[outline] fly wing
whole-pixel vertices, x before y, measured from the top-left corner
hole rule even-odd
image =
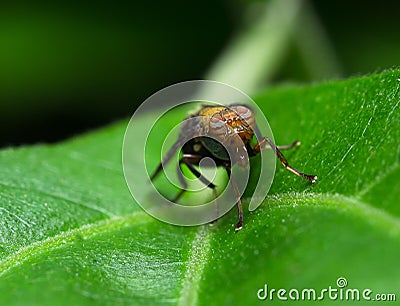
[[[163,158],[161,163],[160,163],[155,171],[151,176],[151,181],[160,173],[163,168],[163,164],[165,167],[170,161],[177,151],[181,149],[184,145],[187,142],[191,139],[196,137],[196,134],[198,134],[199,124],[199,118],[193,115],[188,116],[182,123],[180,130],[179,136],[176,142],[172,146],[167,153]]]
[[[201,118],[201,116],[195,115],[190,115],[183,121],[180,130],[178,142],[180,140],[186,142],[191,139],[198,137],[202,131]]]

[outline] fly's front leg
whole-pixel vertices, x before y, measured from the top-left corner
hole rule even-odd
[[[181,160],[180,159],[180,163],[184,163],[195,176],[205,185],[210,188],[214,190],[216,186],[201,174],[193,165],[198,165],[200,161],[203,157],[198,155],[190,154],[183,154],[183,156]]]
[[[216,185],[211,182],[198,171],[193,165],[198,165],[200,161],[203,157],[199,155],[189,154],[183,154],[183,157],[180,159],[179,164],[180,169],[178,169],[178,177],[183,186],[183,188],[177,196],[175,197],[174,202],[176,202],[183,194],[186,191],[187,185],[186,181],[181,172],[181,168],[182,164],[185,164],[194,175],[205,185],[213,190],[214,196],[214,200],[216,201],[217,194],[216,193]]]
[[[265,146],[267,144],[272,148],[282,164],[286,169],[297,175],[306,179],[312,183],[313,183],[317,180],[317,176],[315,175],[311,175],[305,174],[294,168],[294,167],[290,166],[283,154],[281,153],[279,149],[268,137],[264,137],[258,144],[257,143],[253,149],[253,150],[255,154],[259,153],[263,150],[266,149]],[[287,148],[291,148],[297,145],[298,141],[295,141],[292,145],[288,146],[285,147]]]
[[[242,229],[243,225],[243,211],[242,204],[239,191],[238,190],[237,186],[233,179],[231,177],[231,169],[230,165],[226,165],[225,168],[228,174],[229,180],[232,187],[234,193],[237,199],[238,215],[238,222],[235,228],[235,231],[238,231]]]

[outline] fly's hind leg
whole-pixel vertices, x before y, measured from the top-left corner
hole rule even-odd
[[[182,147],[186,140],[182,138],[183,139],[178,139],[173,145],[164,157],[152,175],[151,174],[150,180],[153,181],[159,174],[163,169],[163,165],[166,165],[172,158],[177,151],[179,149]]]
[[[257,139],[262,139],[256,146],[256,147],[259,146],[258,152],[254,152],[256,153],[260,153],[259,152],[265,149],[269,149],[269,148],[273,149],[271,145],[271,147],[266,147],[266,141],[263,139],[268,137],[263,137],[257,124],[254,127],[254,131],[257,137]],[[276,147],[280,150],[289,150],[296,147],[301,145],[301,142],[297,140],[295,140],[292,144],[288,145],[274,146]]]
[[[283,145],[275,146],[280,150],[289,150],[296,147],[301,145],[301,142],[297,140],[295,140],[292,144],[288,145]],[[266,148],[268,148],[267,146]]]
[[[182,187],[180,191],[172,201],[176,203],[180,198],[187,190],[187,185],[188,185],[186,181],[184,175],[183,177],[182,169],[181,164],[182,166],[182,160],[180,160],[177,166],[177,172],[178,178],[182,186]]]

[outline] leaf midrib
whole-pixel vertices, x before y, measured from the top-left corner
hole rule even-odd
[[[199,226],[197,230],[193,241],[191,245],[190,253],[186,267],[187,267],[182,283],[182,288],[180,292],[180,296],[178,305],[197,305],[198,295],[198,290],[203,270],[206,265],[211,248],[210,242],[212,233],[209,228],[209,226]]]
[[[359,200],[348,197],[340,194],[305,193],[296,193],[295,192],[269,196],[264,201],[264,206],[269,206],[279,208],[295,207],[293,205],[309,206],[339,210],[359,216],[363,221],[368,223],[372,226],[380,228],[392,236],[400,239],[400,219],[382,210],[376,208]],[[33,243],[23,247],[15,253],[0,261],[0,276],[2,276],[15,267],[22,264],[33,256],[62,247],[75,241],[78,235],[85,239],[90,238],[103,233],[108,230],[112,230],[153,221],[154,219],[144,212],[140,211],[132,214],[112,218],[85,225]],[[208,226],[199,226],[190,248],[190,252],[187,262],[187,268],[182,281],[182,288],[180,292],[179,305],[191,305],[196,304],[198,291],[204,267],[206,266],[211,249],[211,238],[215,231],[211,231]],[[248,203],[248,198],[243,200]]]

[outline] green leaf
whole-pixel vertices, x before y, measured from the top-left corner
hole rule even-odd
[[[336,279],[344,276],[348,282],[347,288],[370,289],[375,293],[397,293],[400,286],[400,271],[397,267],[400,250],[400,167],[400,110],[400,70],[392,70],[380,74],[310,86],[287,86],[260,93],[255,99],[268,118],[277,143],[284,144],[299,138],[303,146],[285,153],[290,163],[305,172],[318,175],[319,179],[313,186],[278,166],[274,183],[262,206],[250,213],[245,209],[244,229],[235,234],[236,208],[219,220],[214,226],[182,227],[165,224],[150,217],[135,204],[124,182],[121,161],[122,140],[127,122],[122,122],[99,131],[56,145],[47,145],[5,150],[0,153],[0,278],[0,305],[136,304],[175,304],[183,305],[258,304],[257,291],[266,284],[271,288],[299,289],[312,288],[318,291],[329,286],[336,288]],[[156,147],[150,154],[149,168],[153,169],[161,156]],[[171,114],[170,125],[181,120],[182,114]],[[147,182],[138,176],[138,183],[146,187]],[[325,304],[338,304],[325,296]],[[141,120],[152,118],[150,113]],[[172,195],[176,190],[164,191]],[[168,189],[167,183],[159,187]],[[158,137],[162,140],[162,130]]]

